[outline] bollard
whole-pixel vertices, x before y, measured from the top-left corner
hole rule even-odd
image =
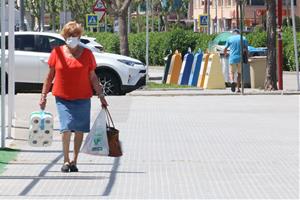
[[[200,48],[196,54],[195,54],[193,62],[192,70],[189,82],[189,85],[193,86],[197,86],[197,84],[199,77],[201,66],[203,55],[203,53]]]
[[[191,52],[191,48],[189,48],[188,53],[184,56],[184,60],[182,64],[181,71],[181,76],[182,74],[181,78],[180,85],[188,85],[191,72],[193,63],[194,57],[193,53]]]
[[[202,88],[203,88],[204,84],[205,76],[207,68],[208,61],[209,59],[209,55],[211,54],[207,53],[203,55],[203,59],[202,60],[200,72],[198,80],[197,87]]]
[[[203,88],[208,89],[225,89],[225,80],[223,75],[222,68],[220,60],[220,56],[217,54],[211,54],[208,61],[207,68],[205,76],[205,80]]]
[[[167,82],[169,84],[178,84],[178,81],[180,73],[182,62],[181,55],[182,54],[177,51],[179,50],[176,50],[174,55],[172,57],[170,65],[170,74],[168,75]]]
[[[165,67],[164,74],[162,82],[164,85],[167,81],[167,78],[169,73],[171,60],[172,58],[172,52],[170,49],[170,53],[166,56],[166,62]]]

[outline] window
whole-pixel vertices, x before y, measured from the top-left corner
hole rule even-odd
[[[34,35],[16,35],[15,38],[15,50],[30,51],[36,51],[34,37]]]
[[[251,5],[265,5],[265,1],[259,0],[251,0],[250,3],[251,1]],[[248,0],[248,1],[249,1],[250,0]],[[248,3],[248,2],[247,1],[247,3]]]
[[[291,2],[290,0],[283,0],[283,5],[288,5],[286,4],[291,5],[290,1]],[[297,0],[294,0],[294,4],[296,7],[297,3]]]
[[[62,40],[57,38],[47,36],[43,36],[41,35],[39,36],[38,37],[37,41],[38,47],[40,52],[50,53],[54,47],[60,46],[66,43]]]

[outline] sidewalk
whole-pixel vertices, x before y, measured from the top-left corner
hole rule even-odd
[[[11,147],[21,150],[16,160],[7,165],[7,169],[0,177],[0,199],[181,199],[299,199],[299,151],[299,127],[299,97],[294,95],[210,96],[130,96],[108,97],[111,113],[117,127],[120,131],[120,136],[123,146],[124,154],[121,158],[98,157],[81,154],[78,163],[79,173],[61,173],[60,168],[63,161],[61,146],[60,134],[56,131],[53,146],[46,148],[32,148],[27,143],[27,131],[29,113],[37,107],[39,94],[21,94],[16,96],[17,126],[13,135],[15,139],[11,141]],[[92,120],[96,117],[99,107],[99,100],[95,98],[92,101]],[[53,98],[49,97],[47,110],[57,116]],[[58,129],[58,120],[56,116],[54,128]]]

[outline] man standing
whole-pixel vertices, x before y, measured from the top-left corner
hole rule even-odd
[[[228,38],[227,42],[225,46],[224,53],[225,57],[228,53],[228,49],[230,49],[229,62],[230,66],[229,73],[231,84],[231,91],[234,92],[236,91],[236,85],[237,87],[237,92],[240,92],[241,80],[241,58],[242,60],[241,51],[241,44],[240,39],[241,41],[240,31],[236,28],[233,32],[234,35]],[[248,44],[247,40],[243,36],[243,46],[244,44],[243,54],[246,55],[248,54]],[[238,74],[237,79],[237,85],[234,81],[234,74],[236,70]]]

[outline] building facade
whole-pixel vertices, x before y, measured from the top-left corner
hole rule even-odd
[[[205,13],[209,13],[210,17],[210,32],[218,32],[231,30],[239,26],[239,11],[238,6],[235,0],[210,0],[210,5],[208,5],[208,0],[193,0],[193,16],[195,23],[195,25],[199,26],[199,16]],[[246,0],[246,3],[244,7],[244,25],[245,29],[249,29],[252,27],[259,25],[263,25],[266,14],[266,6],[264,0]],[[287,16],[291,16],[290,4],[291,0],[283,0],[283,19]],[[294,0],[295,8],[295,14],[300,17],[300,0]],[[199,27],[196,28],[199,30]]]

